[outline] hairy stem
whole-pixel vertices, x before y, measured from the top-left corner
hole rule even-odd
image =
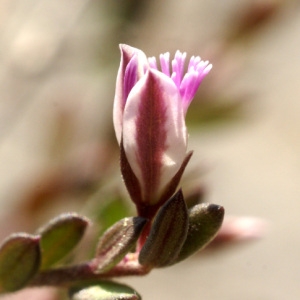
[[[110,270],[106,272],[102,273],[97,272],[92,262],[88,262],[80,265],[76,265],[72,266],[53,269],[42,271],[37,274],[29,284],[30,287],[44,286],[68,287],[77,283],[81,283],[85,281],[94,281],[108,279],[113,277],[130,276],[140,276],[148,274],[151,270],[135,262],[125,263],[121,263]]]

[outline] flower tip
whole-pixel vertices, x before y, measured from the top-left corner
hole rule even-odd
[[[119,46],[119,47],[121,50],[127,47],[130,47],[126,44],[124,44],[120,43]]]
[[[204,73],[207,74],[209,73],[213,66],[211,63],[210,64],[209,63],[205,69],[204,68]]]
[[[151,68],[157,69],[157,65],[156,58],[154,57],[149,57],[148,60],[149,64]]]
[[[134,53],[136,53],[137,50],[139,50],[135,48],[126,44],[119,44],[119,48],[121,52],[121,53],[125,53],[126,54],[130,56],[128,57],[132,57]]]
[[[163,53],[159,55],[160,57],[160,59],[165,59],[169,60],[170,56],[170,52],[166,52],[164,53]]]

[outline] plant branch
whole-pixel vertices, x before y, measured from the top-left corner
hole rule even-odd
[[[114,277],[129,276],[140,276],[148,274],[150,271],[150,269],[143,266],[136,262],[122,262],[113,268],[106,272],[101,273],[94,267],[93,261],[77,265],[53,269],[42,271],[37,274],[29,284],[30,287],[45,286],[68,287],[75,284],[80,283],[84,281],[94,281],[106,279]]]

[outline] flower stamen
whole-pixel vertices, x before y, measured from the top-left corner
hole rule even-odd
[[[161,72],[172,79],[174,83],[179,91],[181,96],[185,112],[186,112],[188,107],[195,95],[201,83],[204,78],[209,72],[213,66],[207,61],[203,61],[200,56],[192,56],[188,64],[186,73],[184,75],[184,69],[186,57],[186,52],[181,52],[177,50],[175,54],[174,58],[171,62],[171,71],[170,68],[170,53],[168,52],[160,55],[160,60]],[[152,57],[148,59],[150,67],[155,69],[159,71],[155,57]]]
[[[169,77],[170,77],[170,66],[169,62],[170,58],[170,53],[168,52],[165,53],[160,55],[160,62],[161,68],[163,73]]]
[[[149,57],[148,60],[150,67],[151,68],[158,70],[157,63],[156,62],[156,58],[154,57]]]

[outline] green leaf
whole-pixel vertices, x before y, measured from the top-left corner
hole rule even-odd
[[[45,269],[51,266],[60,260],[68,254],[79,242],[83,236],[86,229],[89,223],[88,219],[75,213],[67,213],[53,219],[47,224],[38,231],[41,236],[42,264],[41,268]]]
[[[73,288],[69,291],[69,295],[71,300],[140,300],[141,296],[134,290],[129,286],[113,282],[107,282],[101,282],[96,285],[84,287],[79,287]]]
[[[147,221],[147,219],[140,217],[132,217],[128,218],[121,220],[108,229],[99,240],[94,261],[97,265],[98,272],[103,272],[108,270],[118,263],[131,249],[133,249]]]
[[[154,221],[148,237],[139,254],[139,261],[142,265],[153,268],[154,267],[164,267],[172,264],[177,257],[186,238],[188,227],[188,213],[181,189],[176,194],[161,207]]]
[[[39,268],[40,264],[41,256],[39,242],[39,236],[35,236],[24,233],[17,233],[10,236],[4,241],[0,248],[0,292],[14,291],[19,289],[26,285],[27,282],[35,275]]]
[[[185,242],[182,248],[176,261],[176,263],[185,259],[197,251],[202,249],[214,238],[222,224],[224,216],[224,208],[221,206],[213,204],[209,204],[200,204],[193,207],[189,212],[189,227],[187,237]]]

